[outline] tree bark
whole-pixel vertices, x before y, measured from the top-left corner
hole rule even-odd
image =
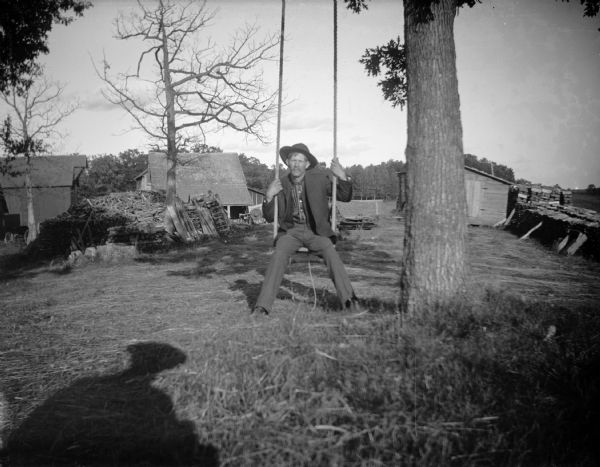
[[[442,0],[432,3],[433,20],[418,22],[413,8],[420,0],[404,0],[405,39],[407,60],[408,99],[407,104],[407,146],[406,150],[408,199],[406,217],[403,262],[401,277],[401,311],[414,314],[451,300],[463,291],[466,270],[465,255],[467,221],[462,136],[453,25],[456,13],[455,0]]]
[[[167,32],[161,21],[162,55],[162,64],[163,80],[165,88],[165,95],[167,118],[167,154],[166,195],[166,203],[167,207],[175,208],[176,187],[176,176],[177,158],[176,135],[175,108],[175,93],[171,79],[170,61],[167,36]],[[161,15],[166,11],[161,2]]]
[[[31,160],[29,154],[27,156],[25,176],[26,192],[28,220],[28,229],[26,243],[28,244],[34,241],[38,235],[38,225],[36,221],[36,217],[34,207],[34,199],[31,172]]]
[[[27,217],[28,229],[25,241],[28,245],[38,237],[38,231],[34,206],[34,198],[31,173],[32,166],[31,161],[32,154],[30,152],[30,140],[28,126],[28,114],[26,110],[21,118],[23,138],[26,149],[24,155],[26,159],[25,172],[26,198],[27,204]]]

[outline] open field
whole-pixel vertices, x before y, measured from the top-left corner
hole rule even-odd
[[[531,241],[522,241],[505,231],[477,227],[469,230],[470,296],[465,302],[417,319],[399,319],[395,312],[403,224],[390,214],[394,203],[386,203],[378,227],[368,231],[352,231],[338,246],[365,312],[353,315],[337,311],[335,292],[322,265],[292,264],[270,317],[250,315],[270,255],[270,225],[256,226],[229,239],[115,263],[91,263],[71,268],[60,265],[21,265],[5,255],[0,274],[0,436],[0,465],[52,465],[57,462],[84,465],[512,465],[595,465],[598,455],[600,380],[600,317],[600,263],[557,255]]]
[[[600,194],[596,193],[588,193],[584,191],[573,191],[572,196],[572,204],[577,207],[594,210],[595,211],[600,212]]]

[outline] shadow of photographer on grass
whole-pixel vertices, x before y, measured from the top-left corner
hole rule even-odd
[[[121,373],[99,377],[82,378],[53,395],[31,413],[23,423],[9,435],[6,452],[10,465],[54,465],[58,464],[125,465],[192,465],[215,466],[219,465],[217,449],[210,445],[199,445],[194,425],[191,421],[177,419],[174,413],[174,406],[168,395],[150,384],[161,371],[173,368],[185,362],[187,357],[182,351],[167,344],[148,342],[131,344],[126,348],[130,354],[130,366]]]

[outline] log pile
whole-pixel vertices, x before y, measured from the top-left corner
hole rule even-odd
[[[70,251],[79,250],[84,252],[87,247],[111,243],[123,243],[136,245],[142,251],[155,249],[171,241],[192,242],[207,236],[216,237],[229,230],[228,220],[221,205],[214,199],[208,202],[195,200],[191,203],[184,204],[181,200],[176,199],[175,208],[166,209],[165,196],[161,193],[146,191],[115,193],[84,200],[72,206],[67,212],[41,223],[39,236],[36,242],[36,250],[43,256],[48,257],[68,255]],[[223,214],[227,223],[226,230],[224,227]],[[213,219],[213,210],[218,214]]]
[[[336,206],[337,213],[336,217],[337,221],[337,227],[341,230],[369,230],[376,226],[379,220],[380,204],[382,200],[353,200],[349,202],[338,203]]]
[[[118,243],[131,244],[139,246],[146,245],[157,245],[163,242],[165,232],[163,228],[156,226],[149,226],[149,225],[142,229],[128,225],[119,225],[107,229],[107,238],[106,243]]]
[[[230,226],[229,219],[227,214],[218,200],[219,199],[214,199],[206,202],[206,206],[209,210],[214,221],[215,226],[217,230],[220,234],[225,234],[230,231]]]
[[[195,224],[200,226],[203,232],[208,235],[213,236],[226,235],[230,232],[231,226],[230,221],[225,210],[221,204],[218,195],[209,191],[209,195],[190,199],[189,208],[191,217]]]
[[[44,256],[54,256],[65,255],[74,250],[84,251],[86,247],[112,242],[159,243],[164,240],[164,195],[153,192],[124,192],[86,199],[70,207],[68,211],[56,217],[42,222],[40,226],[40,233],[36,242],[36,249]]]
[[[202,232],[195,228],[188,214],[186,209],[181,200],[176,198],[174,206],[166,206],[166,229],[167,233],[171,239],[181,241],[185,243],[189,243],[200,239],[202,235]]]
[[[559,253],[569,255],[580,254],[600,261],[600,213],[595,211],[566,205],[543,203],[517,203],[514,214],[507,227],[523,239],[531,237],[552,248]]]
[[[561,190],[560,194],[559,195],[559,204],[564,205],[571,205],[572,203],[572,191],[570,190]]]
[[[358,217],[348,217],[341,219],[338,223],[339,229],[344,230],[371,230],[377,224],[373,218],[362,216]]]
[[[219,236],[219,232],[218,232],[211,214],[210,209],[206,206],[204,202],[194,199],[192,199],[190,204],[187,205],[188,213],[194,225],[206,235],[213,238]]]
[[[558,185],[551,187],[539,185],[519,185],[519,199],[524,202],[543,204],[548,204],[571,205],[572,199],[572,194],[571,190],[564,190]]]

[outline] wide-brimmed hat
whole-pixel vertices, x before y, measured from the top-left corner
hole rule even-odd
[[[304,154],[307,158],[310,164],[308,168],[312,168],[316,166],[318,162],[315,156],[311,154],[308,148],[304,143],[298,143],[291,146],[284,146],[280,148],[279,153],[282,159],[286,165],[289,165],[288,162],[289,155],[293,153],[299,153]]]

